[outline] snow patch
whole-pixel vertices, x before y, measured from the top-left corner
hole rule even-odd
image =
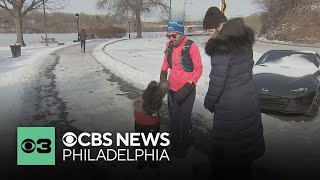
[[[47,46],[33,45],[25,47],[22,47],[22,53],[21,57],[11,58],[10,53],[11,55],[10,48],[6,47],[0,47],[0,53],[7,55],[4,57],[0,57],[0,87],[9,86],[19,83],[24,83],[30,80],[31,77],[37,73],[36,69],[41,65],[42,61],[46,59],[49,55],[51,53],[59,49],[73,45],[75,43],[69,43],[62,46],[55,45]]]

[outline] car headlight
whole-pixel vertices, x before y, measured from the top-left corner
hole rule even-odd
[[[309,91],[308,90],[308,88],[299,88],[297,89],[291,90],[291,92],[301,93]]]

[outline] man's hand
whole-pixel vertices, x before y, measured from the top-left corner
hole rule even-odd
[[[167,71],[161,71],[160,76],[160,82],[164,82],[163,81],[167,80]]]

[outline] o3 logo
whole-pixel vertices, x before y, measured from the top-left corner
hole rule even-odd
[[[21,149],[26,153],[31,153],[36,149],[38,153],[50,153],[51,151],[51,146],[50,148],[51,142],[51,140],[49,139],[38,139],[36,143],[31,139],[25,139],[21,144]],[[36,146],[38,145],[39,147]]]
[[[55,165],[55,127],[17,127],[17,164],[20,165]]]

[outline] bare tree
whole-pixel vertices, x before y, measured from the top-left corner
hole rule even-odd
[[[285,11],[289,10],[293,8],[303,8],[309,11],[313,10],[312,9],[312,6],[314,6],[314,8],[318,8],[319,6],[320,0],[278,0],[252,0],[252,3],[258,6],[263,10],[270,13],[273,12],[274,12],[278,9]]]
[[[264,27],[263,25],[262,31],[264,31],[268,29],[272,29],[277,26],[282,19],[282,17],[284,17],[286,13],[287,12],[294,8],[298,7],[300,1],[303,1],[301,0],[256,0],[252,0],[252,3],[257,6],[264,11],[262,18],[264,22]]]
[[[318,16],[317,13],[320,0],[252,0],[252,3],[256,5],[265,12],[261,13],[261,18],[263,22],[263,25],[260,32],[261,34],[270,35],[270,37],[275,37],[275,34],[280,34],[285,30],[284,24],[287,24],[287,20],[291,20],[291,25],[296,26],[299,28],[302,24],[306,22],[306,19],[302,20],[297,20],[299,19],[294,20],[293,18],[297,18],[301,16],[298,15],[303,15],[303,17],[308,17],[312,18],[314,16]],[[289,36],[285,32],[282,37]]]
[[[134,15],[135,17],[137,32],[137,38],[142,38],[141,27],[141,15],[144,13],[148,13],[152,12],[152,10],[162,9],[167,11],[168,13],[169,8],[168,6],[169,4],[167,0],[97,0],[97,8],[100,9],[105,9],[110,10],[113,14],[117,15],[130,14]]]
[[[16,30],[16,35],[17,35],[16,39],[16,43],[20,43],[22,47],[23,46],[27,46],[26,45],[23,38],[22,24],[22,20],[25,15],[29,12],[31,11],[42,7],[43,3],[46,3],[49,9],[61,7],[61,2],[46,0],[0,0],[0,8],[6,10],[14,19]]]

